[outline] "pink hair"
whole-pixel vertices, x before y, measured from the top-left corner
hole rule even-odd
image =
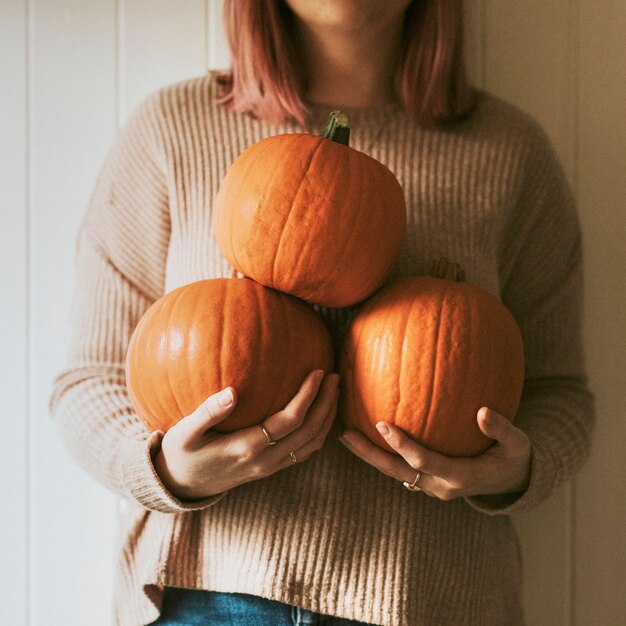
[[[224,18],[231,54],[232,63],[230,72],[220,78],[225,90],[221,103],[235,111],[249,113],[258,118],[277,123],[290,118],[304,122],[308,113],[301,96],[305,87],[302,58],[295,44],[290,37],[293,15],[284,0],[224,0]],[[433,126],[461,119],[467,115],[473,105],[473,93],[466,79],[463,52],[463,8],[461,0],[414,0],[405,13],[404,52],[396,72],[396,84],[397,96],[412,117],[422,126]]]

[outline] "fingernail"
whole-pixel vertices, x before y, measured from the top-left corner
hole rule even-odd
[[[227,407],[231,405],[234,399],[233,394],[230,388],[226,388],[220,392],[217,397],[219,404],[223,407]]]
[[[339,438],[341,442],[347,445],[351,446],[353,443],[352,437],[347,433],[343,433]]]
[[[383,422],[376,423],[376,427],[380,433],[384,436],[388,435],[390,432],[390,430],[387,424]]]

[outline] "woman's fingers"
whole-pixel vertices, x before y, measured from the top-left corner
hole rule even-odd
[[[196,498],[223,492],[247,482],[265,477],[292,463],[289,452],[297,452],[296,461],[306,460],[311,453],[321,447],[335,417],[337,397],[337,374],[332,374],[322,383],[324,372],[316,370],[307,377],[296,395],[283,410],[267,419],[262,424],[225,434],[214,433],[210,429],[228,416],[236,406],[237,399],[235,390],[230,387],[210,397],[190,415],[182,419],[166,433],[161,443],[161,449],[155,457],[155,468],[167,488],[177,497]]]
[[[432,475],[433,468],[438,467],[437,462],[431,463],[428,458],[420,459],[416,464],[417,468],[412,466],[401,456],[395,455],[385,451],[369,441],[366,437],[355,431],[348,431],[341,438],[342,443],[353,453],[388,476],[398,481],[412,483],[420,472],[418,485],[422,491],[428,495],[436,497],[442,500],[450,500],[460,495],[459,486],[455,481],[445,479],[440,476]],[[461,461],[458,459],[448,459],[453,465]],[[450,473],[449,467],[446,473]]]
[[[359,432],[350,430],[345,432],[340,438],[340,441],[356,455],[383,473],[397,480],[406,480],[407,476],[407,472],[410,468],[402,457],[392,454],[375,445]],[[422,468],[420,471],[426,472],[426,468]]]
[[[261,462],[270,466],[280,461],[281,457],[287,456],[289,451],[297,449],[316,436],[323,427],[324,419],[336,397],[338,374],[328,375],[320,385],[320,373],[315,370],[306,378],[297,394],[284,410],[272,415],[260,424],[241,429],[221,436],[222,445],[228,457],[240,463]],[[321,379],[325,374],[321,371]]]
[[[432,451],[419,444],[409,437],[400,429],[394,425],[383,422],[379,422],[376,426],[378,430],[385,439],[386,442],[415,470],[445,478],[455,478],[449,474],[454,472],[455,468],[450,463],[450,458]]]
[[[516,449],[523,445],[527,437],[525,433],[511,423],[512,422],[500,414],[486,407],[482,407],[478,412],[477,419],[480,430],[488,437],[498,442],[501,446]]]
[[[471,479],[474,473],[470,462],[463,458],[451,458],[428,449],[416,442],[405,434],[402,430],[391,424],[379,422],[376,426],[380,433],[385,437],[385,441],[400,455],[400,462],[396,467],[396,477],[399,481],[411,484],[415,481],[419,472],[418,487],[427,494],[442,500],[447,501],[463,495],[463,490]]]
[[[315,398],[306,411],[300,426],[293,431],[278,439],[276,433],[286,432],[293,422],[291,416],[282,412],[276,413],[259,426],[254,426],[239,432],[249,435],[246,439],[240,441],[243,448],[240,455],[246,458],[253,458],[258,455],[263,463],[270,467],[283,467],[285,459],[289,459],[289,452],[301,450],[305,446],[307,456],[321,447],[333,423],[336,412],[338,396],[338,385],[339,375],[330,373],[323,381]],[[297,455],[298,461],[304,460],[303,454]],[[265,434],[260,426],[264,427],[269,436]],[[269,440],[274,444],[270,446]]]
[[[336,396],[323,420],[320,428],[315,436],[311,438],[302,446],[288,450],[285,446],[282,451],[280,449],[276,451],[279,455],[276,460],[277,466],[277,470],[284,469],[290,466],[307,460],[314,453],[321,449],[335,419],[338,405],[338,397]],[[289,454],[293,452],[296,460]]]
[[[179,422],[169,430],[173,432],[182,445],[189,446],[204,442],[203,437],[208,429],[214,426],[226,418],[234,409],[237,401],[236,392],[233,387],[228,387],[223,390],[207,398],[193,413],[179,421]]]
[[[446,501],[467,495],[509,493],[524,491],[530,479],[530,465],[531,445],[528,436],[495,411],[483,408],[478,412],[477,419],[480,430],[497,443],[475,457],[449,457],[427,449],[407,436],[403,431],[392,424],[379,422],[377,428],[387,442],[399,455],[391,454],[376,446],[360,433],[348,430],[340,439],[355,454],[387,475],[399,481],[413,483],[419,473],[418,486],[427,494]]]
[[[273,441],[279,441],[302,426],[308,411],[316,400],[324,379],[324,372],[321,370],[315,370],[308,375],[292,400],[286,405],[284,409],[278,412],[264,420],[263,425]],[[264,437],[261,429],[258,429],[260,434]]]
[[[339,375],[330,373],[324,380],[315,399],[308,409],[305,418],[299,428],[279,440],[272,450],[272,455],[279,456],[291,450],[297,450],[316,439],[323,430],[327,417],[338,397],[338,387]],[[267,424],[271,420],[265,420]]]
[[[305,460],[314,452],[321,448],[336,416],[338,397],[338,374],[331,374],[326,377],[320,386],[317,395],[307,410],[300,427],[277,440],[275,433],[280,432],[281,420],[290,419],[280,412],[270,417],[260,426],[253,426],[238,433],[232,433],[230,437],[237,437],[238,443],[233,442],[233,446],[241,445],[238,457],[245,460],[254,459],[258,469],[264,475],[268,475],[293,463],[290,452],[296,453],[297,462]],[[262,425],[275,445],[271,445],[261,427]],[[283,430],[288,427],[289,422],[282,423]],[[238,434],[246,435],[245,439]]]
[[[281,417],[279,413],[266,420],[264,424],[254,426],[222,436],[222,444],[228,452],[228,456],[241,468],[241,473],[249,472],[250,479],[254,480],[268,476],[297,462],[304,461],[314,452],[321,448],[331,427],[336,415],[338,401],[337,388],[338,375],[332,374],[324,380],[317,396],[307,412],[302,426],[271,445],[261,427],[266,427],[267,432],[275,432],[276,419]],[[290,456],[291,451],[295,454],[296,461]],[[274,439],[270,435],[270,440],[274,443]]]

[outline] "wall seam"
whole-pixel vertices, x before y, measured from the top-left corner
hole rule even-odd
[[[122,20],[122,4],[124,0],[114,0],[114,87],[114,124],[116,131],[120,128],[122,112],[122,104],[121,65]],[[116,511],[116,523],[119,529],[122,524],[122,519],[124,508],[124,504],[121,498],[117,498]]]
[[[124,89],[124,48],[123,44],[124,26],[125,0],[115,0],[114,8],[115,12],[115,57],[114,61],[115,67],[115,82],[114,86],[115,92],[115,127],[118,131],[124,116],[124,102],[125,98]]]
[[[487,89],[487,15],[487,0],[481,0],[480,5],[480,25],[481,37],[480,54],[481,54],[480,61],[481,88]]]
[[[572,105],[571,113],[572,135],[572,189],[577,202],[579,197],[579,167],[580,145],[579,139],[580,105],[580,27],[578,0],[569,0],[569,25],[570,34],[569,39],[569,50],[571,81],[570,101]],[[571,481],[569,487],[569,508],[568,543],[569,551],[567,556],[568,592],[567,600],[568,612],[565,617],[570,626],[576,626],[576,584],[577,578],[576,547],[577,539],[576,508],[577,482],[575,476]]]
[[[210,0],[205,0],[204,5],[204,64],[205,72],[207,72],[210,65],[210,31],[210,9],[209,4]]]
[[[31,608],[34,600],[32,579],[34,570],[33,563],[34,550],[32,545],[34,536],[33,529],[34,520],[32,515],[33,481],[31,446],[33,439],[32,431],[33,427],[32,420],[33,411],[32,402],[32,371],[31,346],[32,336],[31,329],[32,319],[31,304],[32,300],[31,293],[32,286],[31,273],[32,269],[31,258],[32,252],[31,239],[32,219],[31,215],[32,207],[32,133],[33,125],[32,121],[33,107],[31,102],[33,91],[32,51],[33,39],[33,8],[31,0],[24,0],[25,22],[25,103],[26,109],[24,113],[25,133],[25,199],[25,246],[24,257],[26,268],[25,276],[27,284],[25,290],[26,321],[24,342],[25,348],[25,397],[26,419],[25,448],[26,487],[27,491],[25,500],[26,528],[26,603],[25,611],[26,624],[30,626],[32,622]]]
[[[216,49],[215,44],[216,39],[215,26],[215,4],[211,5],[210,0],[206,0],[209,2],[209,9],[207,12],[207,49],[208,53],[207,58],[207,70],[215,66]]]
[[[563,610],[563,624],[573,626],[572,615],[573,615],[572,606],[573,570],[573,561],[572,556],[574,540],[573,511],[573,479],[566,484],[564,491],[565,504],[564,511],[564,532],[565,536],[564,549],[564,553]]]

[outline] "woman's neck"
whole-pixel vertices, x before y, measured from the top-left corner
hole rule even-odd
[[[351,31],[326,29],[317,31],[308,25],[300,23],[298,34],[301,38],[307,75],[309,79],[306,89],[306,100],[313,103],[359,109],[380,106],[395,101],[394,79],[395,69],[400,55],[402,22],[390,25],[376,26],[365,29]]]

